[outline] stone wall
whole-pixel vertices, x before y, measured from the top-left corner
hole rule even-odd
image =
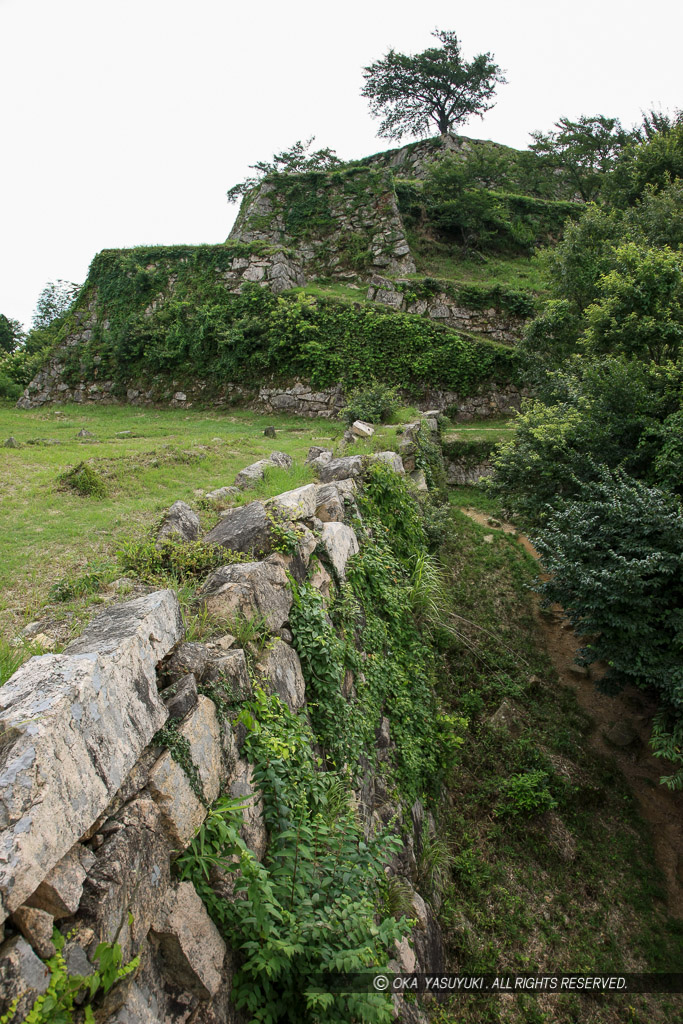
[[[229,1000],[235,952],[227,947],[192,885],[173,876],[173,861],[188,845],[221,791],[244,802],[242,838],[258,859],[263,859],[268,840],[250,764],[243,758],[235,715],[254,690],[244,651],[227,635],[206,643],[185,643],[180,607],[174,592],[164,589],[106,609],[62,653],[32,657],[0,690],[0,943],[0,1016],[18,998],[17,1023],[49,984],[44,960],[53,953],[53,925],[67,937],[64,953],[70,974],[90,974],[97,943],[118,941],[126,961],[140,953],[140,969],[111,991],[97,1017],[104,1024],[232,1024],[240,1019]],[[287,624],[293,600],[289,575],[309,581],[326,597],[344,575],[346,561],[359,547],[353,530],[343,522],[362,470],[361,457],[321,458],[316,448],[321,481],[275,497],[271,503],[300,538],[294,555],[270,553],[268,508],[259,501],[226,512],[205,540],[233,550],[261,550],[262,560],[230,564],[211,573],[198,592],[198,606],[219,617],[264,615],[273,638],[254,669],[262,684],[294,710],[306,713],[306,685]],[[368,831],[399,816],[404,842],[391,870],[416,879],[416,855],[427,816],[418,801],[407,815],[368,774],[355,799]],[[411,946],[406,939],[396,951],[395,970],[443,970],[442,947],[433,912],[417,892],[411,889],[417,928]],[[174,721],[201,779],[200,789],[155,738],[160,727]],[[391,744],[391,721],[384,717],[378,725],[378,748]],[[397,1004],[397,1013],[405,1021],[424,1021],[419,1009]],[[222,710],[201,690],[209,683],[224,696]],[[334,578],[313,555],[324,550]],[[404,472],[399,456],[387,452],[395,472]],[[354,700],[352,679],[345,699]]]
[[[284,175],[267,179],[245,197],[229,238],[246,243],[259,241],[291,250],[307,276],[349,279],[379,271],[398,274],[414,273],[415,268],[399,211],[391,175],[361,170],[350,175],[320,172],[314,175]],[[325,215],[311,226],[304,217],[292,218],[291,189],[299,179],[320,203]],[[355,179],[359,173],[366,188],[359,188]]]
[[[360,161],[361,164],[373,167],[390,169],[398,177],[412,179],[421,179],[425,177],[430,166],[447,156],[455,155],[465,158],[477,144],[476,140],[471,140],[464,137],[447,135],[418,141],[396,149],[384,151]]]
[[[36,376],[17,403],[18,408],[31,409],[53,402],[145,405],[166,404],[178,408],[190,408],[196,404],[222,408],[238,403],[252,407],[255,411],[268,413],[283,412],[305,417],[335,418],[347,402],[341,386],[318,390],[308,383],[297,380],[291,385],[264,385],[253,391],[237,384],[227,383],[218,387],[213,382],[158,379],[145,386],[130,384],[122,394],[112,381],[102,380],[82,382],[72,387],[63,382],[63,363],[53,358]],[[519,409],[523,393],[514,385],[493,385],[478,396],[462,396],[455,392],[428,389],[418,398],[406,392],[405,398],[422,410],[435,409],[442,411],[450,408],[456,419],[506,415]]]
[[[457,330],[481,335],[489,340],[511,343],[519,341],[525,323],[524,319],[494,308],[476,310],[460,305],[455,298],[443,291],[436,292],[427,298],[412,299],[411,290],[418,282],[407,280],[393,280],[377,275],[371,279],[366,299],[395,310],[428,317],[443,325]]]

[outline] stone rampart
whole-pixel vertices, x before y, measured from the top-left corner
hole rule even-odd
[[[31,658],[0,690],[0,941],[0,1016],[18,999],[15,1021],[20,1022],[50,981],[44,962],[53,952],[54,923],[66,938],[64,954],[70,974],[91,974],[98,942],[118,942],[126,961],[139,954],[140,968],[112,990],[97,1014],[102,1024],[229,1024],[240,1019],[229,999],[236,951],[228,948],[192,884],[174,875],[173,862],[189,844],[220,792],[242,800],[242,839],[259,860],[269,845],[259,795],[240,745],[244,735],[235,719],[240,703],[253,695],[254,678],[296,712],[307,713],[306,685],[288,626],[292,598],[290,578],[308,579],[327,599],[359,544],[352,528],[343,521],[357,489],[360,458],[319,458],[319,464],[333,468],[321,482],[279,495],[269,503],[300,539],[294,554],[268,553],[266,508],[259,501],[227,512],[206,540],[233,550],[261,549],[261,559],[228,564],[210,574],[198,592],[197,603],[219,618],[264,616],[274,637],[254,668],[229,634],[206,643],[185,642],[178,599],[167,589],[107,608],[61,653]],[[385,789],[371,785],[356,798],[369,832],[394,818],[401,808],[391,804]],[[442,948],[433,913],[413,889],[419,924],[414,950]],[[420,842],[425,814],[418,802],[413,808],[414,830],[407,829],[394,869],[403,874],[415,862],[414,847]],[[197,772],[195,776],[161,742],[157,730],[172,725]],[[442,969],[441,963],[415,960],[416,953],[405,939],[396,953],[396,969]],[[389,743],[390,719],[381,718],[378,743]],[[401,459],[387,452],[393,471],[404,473]],[[313,555],[322,551],[330,572]]]

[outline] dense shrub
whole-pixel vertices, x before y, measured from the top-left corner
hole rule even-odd
[[[370,384],[353,389],[348,396],[347,404],[341,411],[340,415],[349,425],[358,419],[372,423],[381,423],[389,419],[399,408],[401,401],[397,388],[392,388],[376,381]]]
[[[642,689],[654,690],[665,706],[673,709],[677,720],[683,717],[683,668],[680,655],[683,644],[683,511],[678,500],[658,489],[646,486],[621,472],[596,467],[596,480],[582,484],[576,499],[561,503],[552,511],[535,541],[549,576],[541,588],[547,601],[560,603],[580,634],[587,638],[582,654],[585,662],[605,661],[609,666],[605,685],[617,690],[630,682]]]

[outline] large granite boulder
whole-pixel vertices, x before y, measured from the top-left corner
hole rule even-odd
[[[362,475],[363,469],[362,457],[359,455],[355,455],[333,459],[323,465],[317,464],[318,474],[320,479],[323,483],[350,478],[358,478]]]
[[[334,569],[339,579],[345,579],[347,561],[352,555],[358,553],[359,547],[355,532],[349,527],[342,523],[334,522],[328,522],[323,525],[321,536],[321,542]]]
[[[263,502],[256,501],[229,511],[221,520],[204,538],[206,543],[221,546],[227,549],[243,552],[268,553],[271,549],[270,524],[266,515],[266,510]]]
[[[211,616],[218,619],[229,620],[241,615],[250,619],[259,616],[264,618],[269,629],[277,630],[287,621],[292,602],[292,596],[286,572],[279,555],[274,555],[261,562],[242,563],[222,567],[211,573],[197,594],[198,605],[206,609]]]
[[[23,903],[108,806],[147,745],[168,716],[157,690],[156,669],[158,662],[181,639],[183,627],[177,597],[170,591],[160,591],[108,609],[88,626],[83,635],[62,653],[31,658],[0,690],[0,732],[4,740],[0,753],[0,922]]]
[[[142,794],[122,809],[114,819],[109,819],[102,827],[99,834],[105,840],[96,852],[97,861],[87,877],[79,910],[79,919],[94,932],[91,953],[99,941],[113,942],[117,934],[125,962],[135,955],[160,910],[171,883],[170,870],[171,845],[165,831],[162,813],[149,795]]]
[[[282,701],[293,711],[299,710],[305,704],[305,683],[299,658],[295,650],[282,640],[278,639],[262,655],[257,664],[257,669],[271,691],[276,692]]]

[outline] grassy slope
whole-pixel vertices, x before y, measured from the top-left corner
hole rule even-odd
[[[311,444],[331,445],[343,429],[343,425],[281,416],[261,416],[243,411],[228,412],[155,410],[126,407],[68,406],[25,412],[0,404],[0,440],[12,435],[23,446],[18,449],[0,448],[0,632],[11,633],[40,612],[52,583],[84,570],[89,560],[113,557],[125,538],[143,536],[153,525],[163,510],[179,499],[196,504],[199,492],[231,484],[239,469],[277,449],[289,453],[299,466],[288,474],[276,474],[270,485],[274,492],[305,483],[311,475],[303,467],[304,455]],[[60,486],[58,476],[83,460],[92,460],[108,485],[109,495],[102,499],[83,497]],[[266,425],[276,425],[276,439],[262,436]],[[94,439],[78,440],[75,435],[83,428],[95,435]],[[56,444],[27,444],[38,438],[56,440]]]
[[[458,511],[442,552],[452,585],[455,636],[446,642],[450,679],[449,692],[442,695],[455,713],[471,718],[461,758],[452,766],[447,806],[440,822],[450,842],[450,855],[446,856],[440,916],[446,933],[450,969],[464,971],[675,971],[683,953],[683,925],[667,915],[664,891],[654,860],[648,831],[618,770],[588,749],[592,724],[569,689],[562,687],[543,647],[530,586],[537,567],[513,537],[476,525]],[[440,1007],[433,1018],[441,1024],[573,1024],[577,1022],[649,1024],[679,1020],[683,1007],[681,996],[521,995],[513,997],[458,996]],[[504,792],[510,777],[536,769],[545,771],[558,808],[535,816],[509,814],[511,802]],[[504,699],[512,705],[520,730],[518,737],[491,728],[488,721]],[[479,502],[476,488],[453,492],[453,504],[477,504],[487,513],[496,510],[488,498]]]

